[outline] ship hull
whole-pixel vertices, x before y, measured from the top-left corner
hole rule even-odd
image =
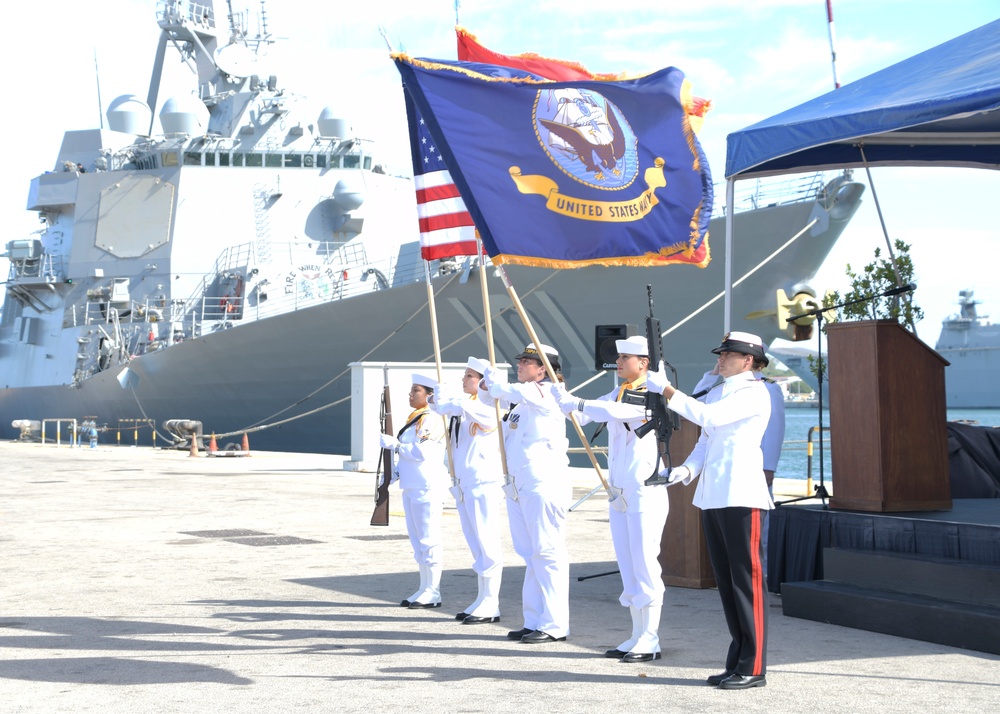
[[[250,430],[253,449],[350,453],[350,363],[360,361],[434,361],[425,283],[414,283],[309,307],[215,332],[132,359],[133,389],[124,389],[118,381],[119,368],[101,372],[75,386],[61,385],[0,389],[0,435],[13,439],[12,419],[92,417],[115,432],[124,424],[122,443],[132,443],[132,420],[194,419],[203,422],[205,433],[227,434]],[[645,284],[651,284],[662,330],[665,356],[678,371],[682,387],[691,387],[712,362],[710,351],[722,338],[726,255],[722,219],[712,221],[712,262],[704,269],[683,265],[664,268],[589,268],[559,271],[514,266],[507,269],[510,280],[542,341],[559,350],[567,383],[572,386],[595,376],[595,325],[630,324],[642,328],[647,306]],[[775,318],[745,319],[746,314],[775,308],[775,291],[811,278],[857,208],[856,201],[831,215],[814,202],[780,205],[736,215],[734,281],[753,269],[818,216],[818,222],[734,289],[732,329],[755,332],[770,340],[780,334]],[[464,362],[469,355],[487,355],[479,270],[441,276],[433,281],[443,361]],[[491,267],[487,269],[497,359],[511,361],[529,339],[504,285]],[[612,389],[612,372],[581,390],[583,396],[596,396]],[[140,443],[150,443],[148,429]]]
[[[996,372],[1000,351],[1000,325],[978,326],[971,335],[948,335],[944,331],[941,338],[946,344],[939,342],[935,350],[950,363],[945,369],[946,402],[949,409],[980,408],[1000,408],[1000,385],[988,378]]]

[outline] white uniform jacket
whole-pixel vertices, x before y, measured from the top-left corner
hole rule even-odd
[[[479,394],[483,403],[491,407],[499,400],[502,406],[514,404],[502,426],[506,450],[508,471],[511,475],[526,476],[531,480],[533,473],[541,477],[547,474],[551,476],[551,468],[566,467],[569,463],[567,455],[568,441],[564,417],[555,398],[551,392],[551,381],[545,380],[540,382],[520,383],[494,383],[489,391],[480,389]],[[525,484],[524,479],[518,478],[519,484]]]
[[[772,380],[764,377],[761,373],[754,372],[755,378],[763,382],[768,390],[771,403],[771,412],[761,445],[763,452],[763,462],[765,470],[776,471],[780,457],[784,439],[785,430],[784,397],[780,386]],[[719,379],[719,375],[706,372],[693,390],[693,394],[703,391],[708,391]],[[704,401],[705,394],[700,398]]]
[[[496,410],[494,406],[486,404],[476,396],[463,393],[459,396],[442,398],[436,395],[434,404],[430,405],[431,410],[456,422],[449,421],[449,430],[454,423],[457,433],[448,434],[455,444],[454,461],[457,479],[462,486],[467,488],[486,483],[502,483],[503,476],[499,450],[499,438],[496,427],[497,423]]]
[[[398,475],[400,488],[406,490],[424,490],[445,489],[450,481],[446,464],[446,444],[442,418],[425,409],[411,414],[398,436],[399,443],[396,471]]]
[[[766,386],[747,371],[731,377],[707,394],[704,404],[679,391],[667,402],[670,409],[702,427],[702,433],[695,447],[684,463],[692,475],[685,482],[701,476],[693,501],[694,505],[704,510],[734,506],[767,509],[773,508],[763,471],[761,443],[770,416],[771,404]]]
[[[617,488],[622,489],[629,511],[642,511],[642,495],[650,492],[643,488],[645,480],[653,475],[657,465],[658,455],[657,440],[654,432],[648,432],[644,438],[636,437],[635,430],[646,421],[645,406],[622,403],[618,401],[619,390],[615,390],[596,400],[587,400],[583,409],[581,423],[594,421],[607,423],[608,445],[609,483]]]

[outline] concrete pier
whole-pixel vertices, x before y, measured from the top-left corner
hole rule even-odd
[[[120,447],[72,448],[4,442],[0,452],[0,712],[518,712],[705,711],[837,712],[990,711],[1000,706],[1000,657],[782,616],[779,597],[770,599],[767,687],[748,691],[724,691],[705,685],[705,677],[721,671],[729,640],[716,591],[667,588],[660,632],[664,659],[634,666],[601,656],[628,636],[629,616],[617,601],[621,586],[617,574],[580,581],[576,578],[615,570],[605,498],[597,493],[569,515],[572,632],[567,642],[531,646],[505,639],[506,631],[521,628],[520,591],[523,567],[505,534],[506,560],[499,624],[464,626],[452,618],[475,597],[476,581],[453,505],[445,509],[446,546],[442,609],[412,612],[397,606],[418,581],[395,488],[389,528],[370,527],[374,475],[342,471],[344,457],[258,452],[242,459],[190,457],[187,452]],[[596,483],[591,471],[572,470],[577,499]]]

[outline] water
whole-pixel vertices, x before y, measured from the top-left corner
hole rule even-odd
[[[819,417],[817,408],[795,408],[785,410],[785,439],[776,476],[781,478],[806,480],[808,471],[807,442],[810,428],[819,424]],[[947,414],[948,421],[965,420],[976,421],[982,426],[993,426],[1000,427],[1000,409],[948,409]],[[824,479],[831,482],[832,471],[830,457],[829,432],[824,432],[825,440],[823,444]],[[818,431],[812,434],[813,444],[812,475],[814,482],[819,481],[819,452]],[[823,409],[823,427],[828,430],[830,424],[828,409]]]

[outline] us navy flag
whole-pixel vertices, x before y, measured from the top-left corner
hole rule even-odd
[[[711,216],[712,186],[707,161],[685,113],[680,96],[684,74],[673,67],[631,80],[554,82],[506,67],[453,61],[419,60],[394,54],[407,93],[421,114],[480,232],[486,250],[495,262],[569,269],[591,265],[626,265],[645,266],[687,263],[705,266],[708,262],[707,228]]]

